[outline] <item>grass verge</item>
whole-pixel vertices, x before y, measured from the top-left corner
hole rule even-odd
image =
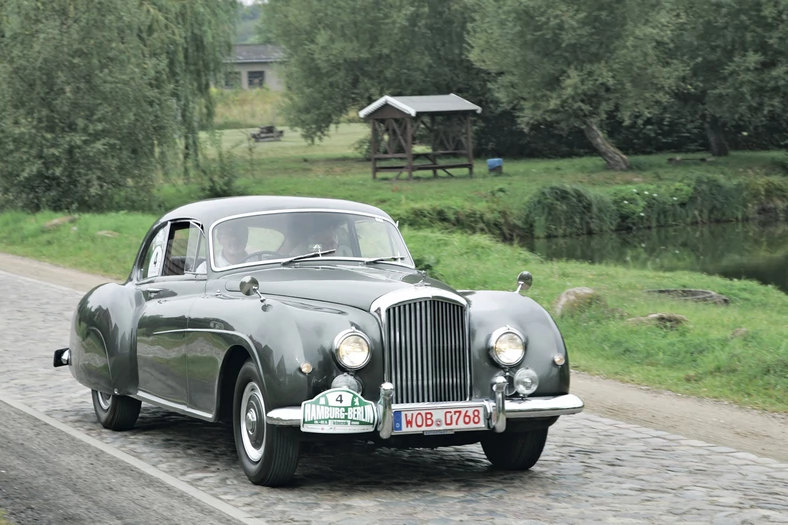
[[[459,289],[514,289],[516,275],[525,268],[535,275],[535,283],[529,295],[548,309],[563,290],[583,285],[597,290],[605,300],[606,307],[596,306],[576,316],[556,319],[566,339],[573,367],[597,375],[703,397],[723,399],[737,404],[788,413],[788,326],[783,322],[788,316],[788,302],[785,295],[773,288],[748,281],[731,280],[687,272],[659,272],[573,262],[546,262],[527,251],[493,241],[490,237],[405,228],[403,232],[415,257],[430,263],[432,272]],[[155,219],[152,215],[121,213],[98,215],[87,214],[52,231],[43,230],[43,224],[57,216],[51,213],[32,214],[0,213],[0,251],[38,259],[116,278],[127,276],[140,240]],[[721,293],[732,299],[729,306],[689,303],[647,294],[643,290],[675,287],[705,288]],[[631,325],[624,319],[656,312],[671,312],[686,316],[690,323],[676,330]],[[731,336],[736,328],[747,328],[745,336]],[[96,234],[108,230],[118,233],[114,238]]]

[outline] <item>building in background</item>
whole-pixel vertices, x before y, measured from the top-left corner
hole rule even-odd
[[[265,87],[273,91],[283,91],[284,85],[281,70],[284,60],[284,55],[281,47],[275,45],[261,44],[238,44],[233,46],[233,51],[228,61],[228,70],[225,75],[224,87],[228,89],[257,89]]]

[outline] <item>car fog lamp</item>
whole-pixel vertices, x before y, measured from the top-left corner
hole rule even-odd
[[[300,371],[301,369],[302,373],[307,374],[311,373],[313,369],[312,365],[308,362],[302,362],[300,366]]]
[[[356,370],[365,366],[370,360],[369,340],[360,332],[353,330],[342,333],[337,337],[335,345],[337,359],[340,365],[349,370]]]
[[[506,367],[514,366],[521,362],[524,356],[525,350],[524,339],[520,334],[509,328],[505,328],[494,332],[491,338],[491,357],[500,365]]]
[[[514,381],[514,385],[517,392],[522,395],[530,395],[538,389],[539,379],[537,373],[530,369],[527,368],[521,369],[515,374]]]
[[[346,388],[351,390],[359,394],[362,392],[362,386],[359,380],[350,374],[344,373],[334,378],[331,384],[331,388]]]
[[[564,365],[566,360],[564,356],[560,354],[556,354],[553,359],[554,363],[558,366],[560,366]]]

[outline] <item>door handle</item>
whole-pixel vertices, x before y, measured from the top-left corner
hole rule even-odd
[[[163,291],[163,289],[157,288],[148,288],[143,290],[143,291],[147,296],[151,298],[154,297]]]

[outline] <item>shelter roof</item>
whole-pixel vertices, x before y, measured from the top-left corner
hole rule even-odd
[[[398,96],[394,97],[386,95],[382,97],[357,113],[361,118],[365,118],[385,105],[389,105],[397,109],[414,117],[418,114],[441,113],[457,113],[470,112],[481,113],[482,109],[478,106],[461,97],[452,93],[448,95],[406,96]]]

